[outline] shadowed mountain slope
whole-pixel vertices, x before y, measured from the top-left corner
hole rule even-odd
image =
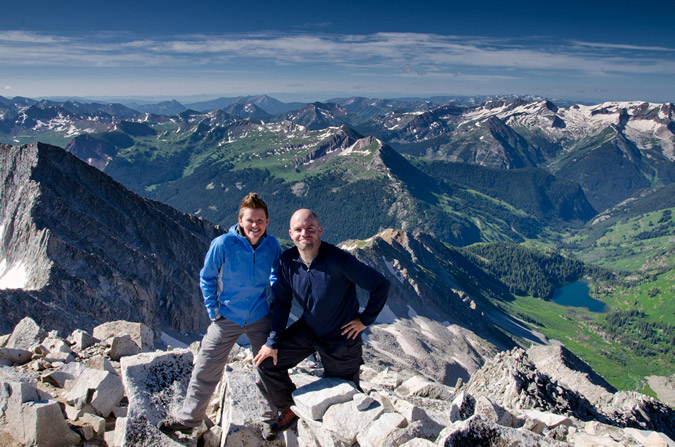
[[[0,220],[0,300],[3,309],[0,326],[11,327],[27,314],[37,321],[49,321],[59,329],[90,328],[103,321],[126,319],[183,332],[197,332],[204,328],[207,322],[198,285],[198,273],[209,243],[222,230],[201,219],[178,212],[170,207],[134,194],[99,171],[59,148],[38,143],[34,145],[16,147],[1,145]]]

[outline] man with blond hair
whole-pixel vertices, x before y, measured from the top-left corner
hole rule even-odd
[[[212,241],[200,273],[200,284],[207,312],[212,322],[202,341],[202,346],[197,356],[185,400],[179,412],[159,422],[158,429],[167,433],[178,431],[189,433],[203,422],[208,403],[221,377],[230,351],[241,334],[247,334],[254,356],[268,337],[270,326],[270,285],[276,281],[278,262],[281,252],[278,240],[265,232],[269,222],[267,206],[257,193],[248,193],[240,204],[238,223],[232,226],[227,233],[216,238]]]
[[[298,418],[290,408],[293,404],[292,393],[295,387],[287,371],[317,351],[323,365],[325,377],[336,377],[351,381],[359,388],[359,368],[363,364],[361,332],[369,325],[373,323],[385,304],[388,294],[390,283],[383,275],[336,246],[321,241],[322,228],[315,212],[301,208],[292,215],[289,234],[295,246],[282,254],[279,264],[278,278],[273,288],[275,297],[270,334],[265,345],[261,347],[254,360],[271,402],[279,412],[277,419],[268,426],[264,426],[263,435],[266,439],[273,439],[279,431],[287,430]],[[301,305],[304,314],[294,323],[286,329],[293,298]],[[356,293],[356,285],[371,293],[365,309],[359,314],[359,304]]]

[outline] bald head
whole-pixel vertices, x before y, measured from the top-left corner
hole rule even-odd
[[[291,216],[290,224],[289,235],[305,261],[313,259],[318,253],[319,247],[321,242],[320,237],[322,232],[322,228],[319,224],[318,216],[312,211],[308,209],[299,209]]]
[[[319,226],[319,219],[316,213],[309,209],[299,209],[294,212],[291,218],[291,228],[294,220],[303,220],[312,219],[316,220],[316,225]]]

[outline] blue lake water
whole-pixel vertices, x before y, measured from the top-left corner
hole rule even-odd
[[[578,282],[567,284],[559,288],[555,289],[552,301],[557,304],[565,306],[587,308],[589,311],[599,313],[605,313],[610,310],[609,306],[602,302],[594,299],[590,297],[588,284],[582,281]]]

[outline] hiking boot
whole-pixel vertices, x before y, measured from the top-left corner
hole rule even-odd
[[[270,422],[263,422],[262,425],[262,431],[261,429],[263,439],[267,441],[271,441],[275,439],[276,439],[277,433],[276,431],[272,431]]]
[[[280,413],[275,420],[270,423],[263,423],[262,432],[263,438],[269,441],[275,439],[278,433],[286,430],[289,428],[297,421],[298,417],[292,410],[289,409],[285,411]]]
[[[276,420],[270,424],[270,429],[275,432],[279,432],[284,431],[291,427],[293,423],[297,421],[298,417],[291,409],[289,409],[281,413],[280,413]]]
[[[185,434],[191,434],[194,428],[186,425],[181,422],[174,417],[170,416],[162,420],[157,424],[157,428],[164,433],[170,433],[178,431]]]

